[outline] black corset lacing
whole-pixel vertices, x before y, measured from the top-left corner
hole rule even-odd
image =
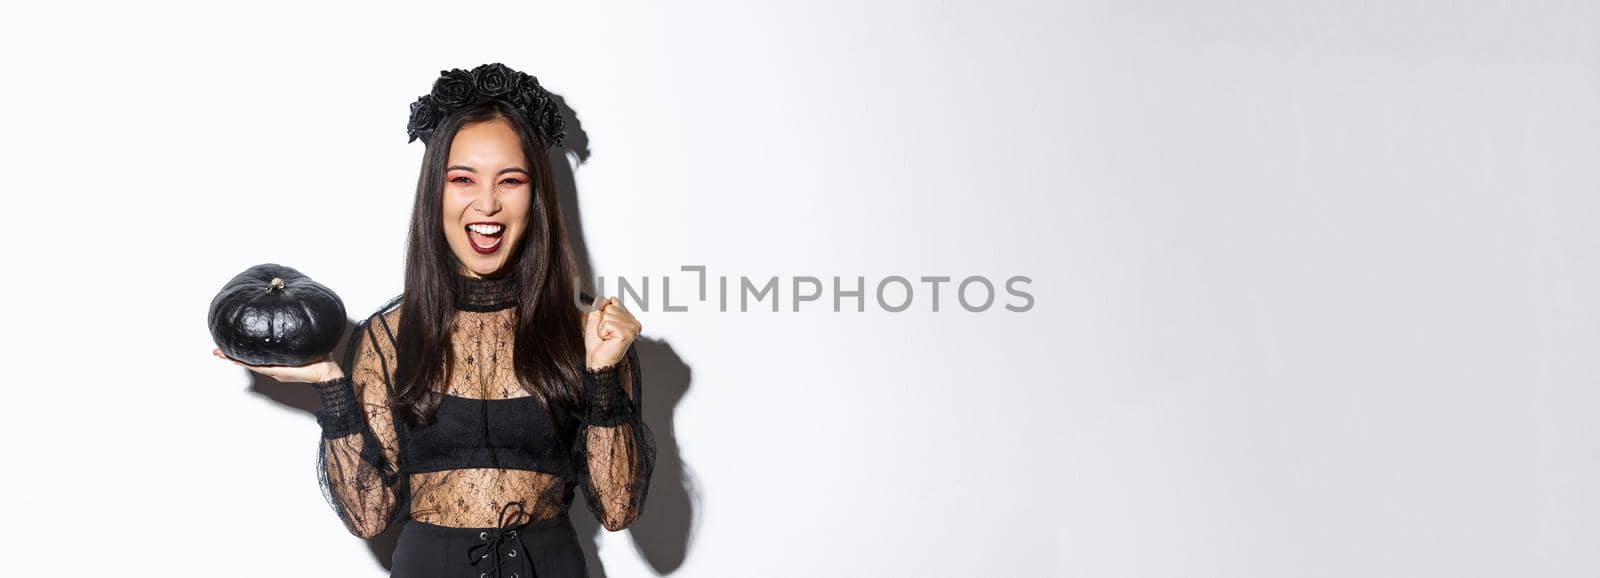
[[[518,556],[529,556],[528,549],[516,530],[526,528],[532,517],[520,524],[514,526],[510,523],[516,519],[516,515],[523,513],[522,504],[513,501],[505,504],[500,513],[498,527],[487,531],[480,532],[481,542],[470,547],[467,554],[471,565],[475,566],[489,558],[491,549],[496,563],[488,570],[480,574],[480,578],[501,577],[503,564]],[[514,505],[517,511],[508,519],[507,512]],[[509,578],[522,578],[514,573]],[[502,548],[507,549],[502,557]]]

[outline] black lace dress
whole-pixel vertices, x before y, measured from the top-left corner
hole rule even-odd
[[[446,382],[434,388],[440,398],[436,421],[425,426],[409,426],[391,400],[396,362],[394,341],[401,324],[399,296],[356,326],[343,364],[346,378],[315,384],[323,405],[316,415],[322,431],[317,472],[326,499],[352,534],[372,538],[395,523],[403,523],[391,576],[545,578],[585,575],[583,555],[567,514],[575,493],[582,492],[593,515],[610,531],[630,525],[643,506],[655,455],[653,436],[640,418],[642,381],[636,353],[631,346],[623,361],[606,370],[584,373],[582,411],[550,410],[520,384],[511,371],[517,307],[512,290],[516,278],[480,279],[462,276],[455,278],[456,299]]]

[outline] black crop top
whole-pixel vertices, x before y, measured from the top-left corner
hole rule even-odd
[[[511,364],[517,311],[514,276],[498,279],[455,278],[449,376],[433,390],[442,397],[433,423],[411,427],[391,402],[402,297],[396,297],[355,327],[343,365],[346,377],[315,385],[323,403],[316,415],[322,431],[317,472],[325,497],[353,535],[373,537],[406,514],[421,521],[452,527],[492,527],[564,514],[580,487],[594,516],[609,530],[627,527],[642,508],[655,456],[654,437],[640,418],[642,381],[636,353],[631,346],[623,361],[603,372],[584,372],[582,412],[558,409],[551,413],[516,380]],[[500,514],[513,503],[528,517],[507,521]]]
[[[563,427],[554,426],[535,398],[530,396],[491,400],[445,395],[441,401],[436,422],[426,427],[414,428],[401,424],[406,438],[404,449],[411,472],[428,472],[466,468],[507,468],[546,472],[558,475],[568,475],[566,447],[570,447],[571,434],[577,423],[564,420]]]

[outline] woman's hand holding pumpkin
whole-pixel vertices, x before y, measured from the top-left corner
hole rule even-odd
[[[587,368],[591,370],[599,370],[615,365],[623,359],[631,343],[640,333],[642,326],[634,316],[621,306],[616,298],[606,298],[603,303],[597,295],[594,304],[597,308],[593,311],[583,313],[583,329]]]
[[[342,369],[337,362],[327,358],[299,366],[271,366],[249,365],[230,358],[221,352],[220,348],[213,348],[213,355],[260,374],[271,377],[280,382],[293,382],[314,383],[334,380],[344,376]]]

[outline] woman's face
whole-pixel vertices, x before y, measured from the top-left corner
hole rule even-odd
[[[462,127],[454,137],[448,158],[444,185],[442,223],[449,246],[467,270],[460,273],[474,277],[493,275],[509,260],[527,228],[527,217],[533,194],[531,167],[524,157],[518,135],[505,119],[494,119]]]

